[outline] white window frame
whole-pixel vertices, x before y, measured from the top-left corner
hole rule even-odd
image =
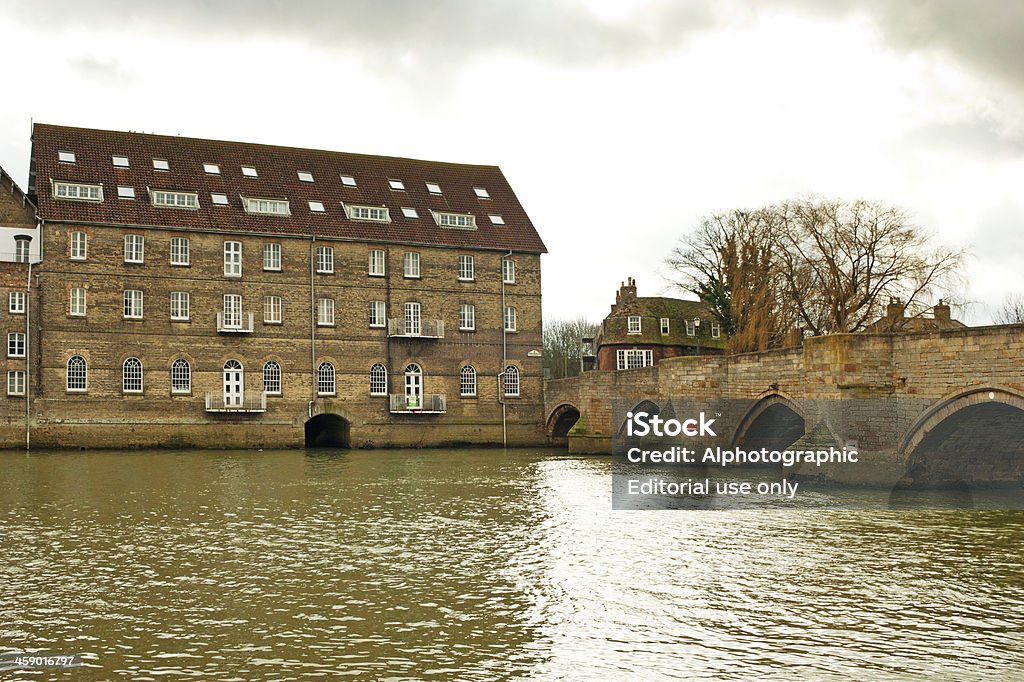
[[[475,397],[477,394],[477,373],[474,366],[467,364],[460,369],[459,379],[460,393],[460,397]]]
[[[200,207],[197,193],[165,190],[156,190],[150,189],[151,202],[154,206],[166,208],[193,210],[199,209]]]
[[[135,394],[144,392],[144,368],[140,358],[134,356],[126,359],[122,364],[122,392]],[[129,373],[129,365],[131,365],[132,371],[131,376]],[[137,375],[135,373],[137,367]],[[131,382],[131,387],[128,383]]]
[[[221,173],[220,165],[215,163],[204,162],[203,167],[204,173],[211,175],[220,175]]]
[[[492,225],[497,225],[502,226],[506,224],[502,216],[497,214],[489,214],[488,217]]]
[[[469,214],[446,212],[432,211],[431,212],[435,220],[436,224],[440,227],[452,229],[476,230],[477,228],[475,215]]]
[[[653,366],[653,351],[650,349],[619,349],[616,353],[618,370],[632,369]]]
[[[458,270],[457,275],[458,281],[475,281],[475,259],[473,255],[459,254],[457,260],[457,266]]]
[[[434,182],[426,182],[425,185],[429,193],[433,195],[439,195],[443,194],[441,187],[438,183]]]
[[[186,266],[190,265],[190,242],[189,238],[183,237],[171,237],[170,242],[170,265],[175,266]]]
[[[392,190],[401,191],[405,190],[404,182],[402,180],[394,179],[388,179],[389,188]]]
[[[390,223],[391,221],[389,208],[380,206],[346,204],[342,204],[348,220],[369,222]]]
[[[126,234],[124,238],[124,263],[144,263],[145,236],[136,234]]]
[[[26,292],[22,291],[13,291],[9,293],[9,314],[25,314]]]
[[[219,206],[225,206],[229,205],[229,201],[227,193],[221,193],[215,192],[210,194],[211,200],[211,204]]]
[[[627,334],[642,334],[642,316],[630,315],[627,319]]]
[[[144,313],[144,294],[142,290],[124,290],[123,301],[123,315],[124,319],[143,319]]]
[[[506,257],[502,258],[502,276],[504,284],[516,284],[516,264],[514,259]]]
[[[350,175],[342,174],[339,176],[343,186],[348,187],[357,187],[357,182],[354,176]]]
[[[405,252],[403,259],[403,274],[405,278],[419,279],[421,275],[420,272],[420,254],[417,252]]]
[[[459,331],[475,331],[475,304],[464,303],[460,304],[459,315]]]
[[[415,219],[419,217],[417,210],[413,207],[402,207],[401,209],[402,213],[405,218]]]
[[[74,152],[63,150],[58,150],[58,158],[59,162],[72,164],[76,163],[76,155]]]
[[[66,373],[66,392],[86,392],[88,389],[88,362],[84,356],[76,354],[69,357],[65,365]],[[75,362],[75,373],[73,377],[72,373],[72,362],[78,359],[81,363]],[[81,373],[79,377],[78,371],[79,365],[81,369]],[[71,386],[73,378],[75,386]]]
[[[224,242],[223,246],[224,274],[225,277],[242,277],[242,242],[238,241],[229,240]]]
[[[670,318],[666,317],[662,317],[660,320],[660,332],[662,335],[666,335],[670,334],[670,328],[671,330],[670,322]]]
[[[330,246],[316,246],[316,272],[319,274],[334,274],[334,249]]]
[[[70,259],[74,261],[83,261],[87,259],[88,253],[88,234],[83,231],[73,231],[70,236],[70,243],[69,247]]]
[[[53,181],[53,195],[55,199],[75,201],[96,202],[103,202],[103,184],[80,183],[60,181]]]
[[[521,374],[519,368],[513,365],[507,365],[503,373],[503,385],[502,389],[504,397],[520,397],[521,393]]]
[[[130,163],[128,156],[118,155],[112,155],[112,166],[116,168],[130,168]]]
[[[178,358],[172,363],[170,372],[171,376],[171,394],[190,394],[192,389],[191,374],[191,366],[188,360],[184,358]]]
[[[369,303],[369,328],[381,328],[385,327],[387,323],[386,314],[386,308],[385,301],[377,300],[371,300]]]
[[[405,334],[416,336],[422,334],[422,305],[418,302],[406,302],[404,305],[404,314]]]
[[[8,371],[7,390],[7,395],[12,396],[20,396],[25,395],[25,386],[26,374],[24,370],[12,370]]]
[[[242,197],[245,212],[250,214],[278,216],[290,216],[290,202],[286,199],[257,198],[249,197]]]
[[[136,199],[136,194],[134,186],[117,185],[117,195],[119,199]]]
[[[325,361],[320,363],[317,370],[317,395],[336,395],[336,371],[334,365],[329,362]]]
[[[154,170],[163,171],[169,171],[170,169],[169,163],[166,159],[158,158],[152,158],[152,166]]]
[[[693,319],[686,319],[685,322],[686,336],[691,337],[696,337],[696,326]]]
[[[324,203],[322,201],[312,200],[307,201],[310,212],[317,213],[325,213],[326,211]]]
[[[87,308],[87,290],[83,287],[74,287],[69,290],[69,316],[76,317],[85,317]]]
[[[482,187],[474,187],[474,192],[477,198],[488,199],[491,198],[487,189]]]
[[[321,298],[317,300],[317,326],[324,327],[331,327],[335,326],[335,300],[330,298]]]
[[[238,294],[224,294],[222,299],[223,305],[223,323],[225,328],[230,329],[242,329],[244,316],[242,301],[242,296]]]
[[[283,384],[283,373],[280,364],[273,360],[268,360],[263,367],[263,390],[265,394],[272,395],[281,395]]]
[[[368,253],[368,272],[369,276],[386,276],[386,260],[385,251],[381,249],[371,249]]]
[[[247,165],[242,165],[241,168],[242,175],[245,177],[258,178],[258,173],[256,167]]]
[[[282,324],[283,314],[283,301],[282,297],[274,295],[265,296],[264,303],[264,324]]]
[[[173,321],[190,321],[190,296],[189,292],[183,291],[172,291],[169,298],[170,304],[170,319]]]
[[[30,245],[28,240],[18,239],[15,243],[15,262],[22,263],[28,263],[30,259]]]
[[[717,321],[711,321],[711,337],[717,339],[721,337],[721,324]]]
[[[515,307],[511,306],[506,306],[504,310],[504,331],[509,332],[517,332],[517,311]]]
[[[279,243],[265,243],[263,246],[263,271],[274,271],[278,272],[282,270],[282,245]]]
[[[388,385],[387,368],[381,363],[376,363],[370,368],[369,379],[369,396],[386,396],[388,393]]]
[[[315,181],[313,176],[311,172],[307,171],[297,171],[297,177],[300,182],[309,183],[314,183]]]
[[[10,332],[8,335],[7,358],[25,358],[25,332]]]

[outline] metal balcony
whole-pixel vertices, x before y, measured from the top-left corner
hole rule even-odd
[[[232,316],[227,319],[224,312],[217,312],[217,330],[221,333],[238,333],[247,334],[253,332],[254,318],[254,314],[250,313]]]
[[[423,320],[416,324],[409,324],[404,318],[390,318],[388,321],[388,335],[391,337],[414,338],[428,338],[437,339],[444,338],[444,321],[439,319],[437,320]]]
[[[207,392],[205,396],[205,411],[221,413],[260,413],[266,411],[266,394],[259,391],[245,391],[240,400],[236,400],[229,404],[225,401],[224,393]]]
[[[441,414],[446,412],[446,396],[437,394],[426,394],[422,396],[422,402],[415,396],[407,396],[403,394],[390,394],[390,412],[394,414],[399,413]]]

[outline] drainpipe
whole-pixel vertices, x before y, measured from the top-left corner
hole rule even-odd
[[[19,234],[14,237],[17,243],[25,242],[27,269],[25,305],[25,368],[24,375],[25,385],[24,389],[25,397],[25,447],[26,451],[30,450],[30,417],[31,413],[30,406],[30,397],[31,393],[30,384],[31,339],[30,332],[31,304],[31,285],[32,267],[30,246],[33,236],[29,234]]]
[[[314,277],[315,271],[315,235],[311,236],[310,257],[310,279],[311,327],[310,331],[311,345],[311,399],[309,402],[309,417],[312,418],[312,410],[317,394],[317,374],[315,345],[316,339],[316,333],[317,313],[315,297],[315,281]]]
[[[504,376],[506,372],[507,362],[507,327],[505,318],[506,310],[506,300],[504,270],[504,259],[510,259],[513,253],[511,248],[502,260],[500,273],[501,287],[501,310],[502,338],[502,360],[501,367],[498,377],[498,390],[499,402],[501,406],[502,416],[503,447],[507,447],[507,427],[506,404],[504,400]]]

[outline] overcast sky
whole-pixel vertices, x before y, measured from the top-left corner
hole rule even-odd
[[[874,199],[897,204],[949,244],[970,246],[968,299],[977,303],[961,315],[968,321],[982,324],[1010,291],[1024,291],[1024,4],[999,0],[703,1],[611,0],[433,0],[217,0],[74,2],[0,0],[0,43],[5,61],[0,102],[0,164],[26,186],[30,121],[238,140],[501,166],[551,251],[544,259],[545,317],[604,317],[620,280],[635,276],[641,295],[672,294],[662,262],[680,236],[704,214],[810,195]]]

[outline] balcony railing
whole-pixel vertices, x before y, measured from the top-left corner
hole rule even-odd
[[[404,394],[390,394],[390,413],[408,413],[437,414],[446,412],[446,395],[424,394],[421,400],[419,396],[408,396]]]
[[[243,313],[239,315],[232,315],[228,316],[223,312],[217,312],[217,331],[223,333],[253,333],[254,313]]]
[[[392,318],[388,320],[388,335],[392,337],[421,338],[444,338],[444,321],[439,319],[437,320],[422,320],[416,324],[411,324],[402,318]]]
[[[266,394],[259,391],[245,391],[242,396],[233,398],[229,403],[226,399],[225,393],[207,392],[205,398],[205,411],[210,412],[228,412],[257,413],[266,411]]]

